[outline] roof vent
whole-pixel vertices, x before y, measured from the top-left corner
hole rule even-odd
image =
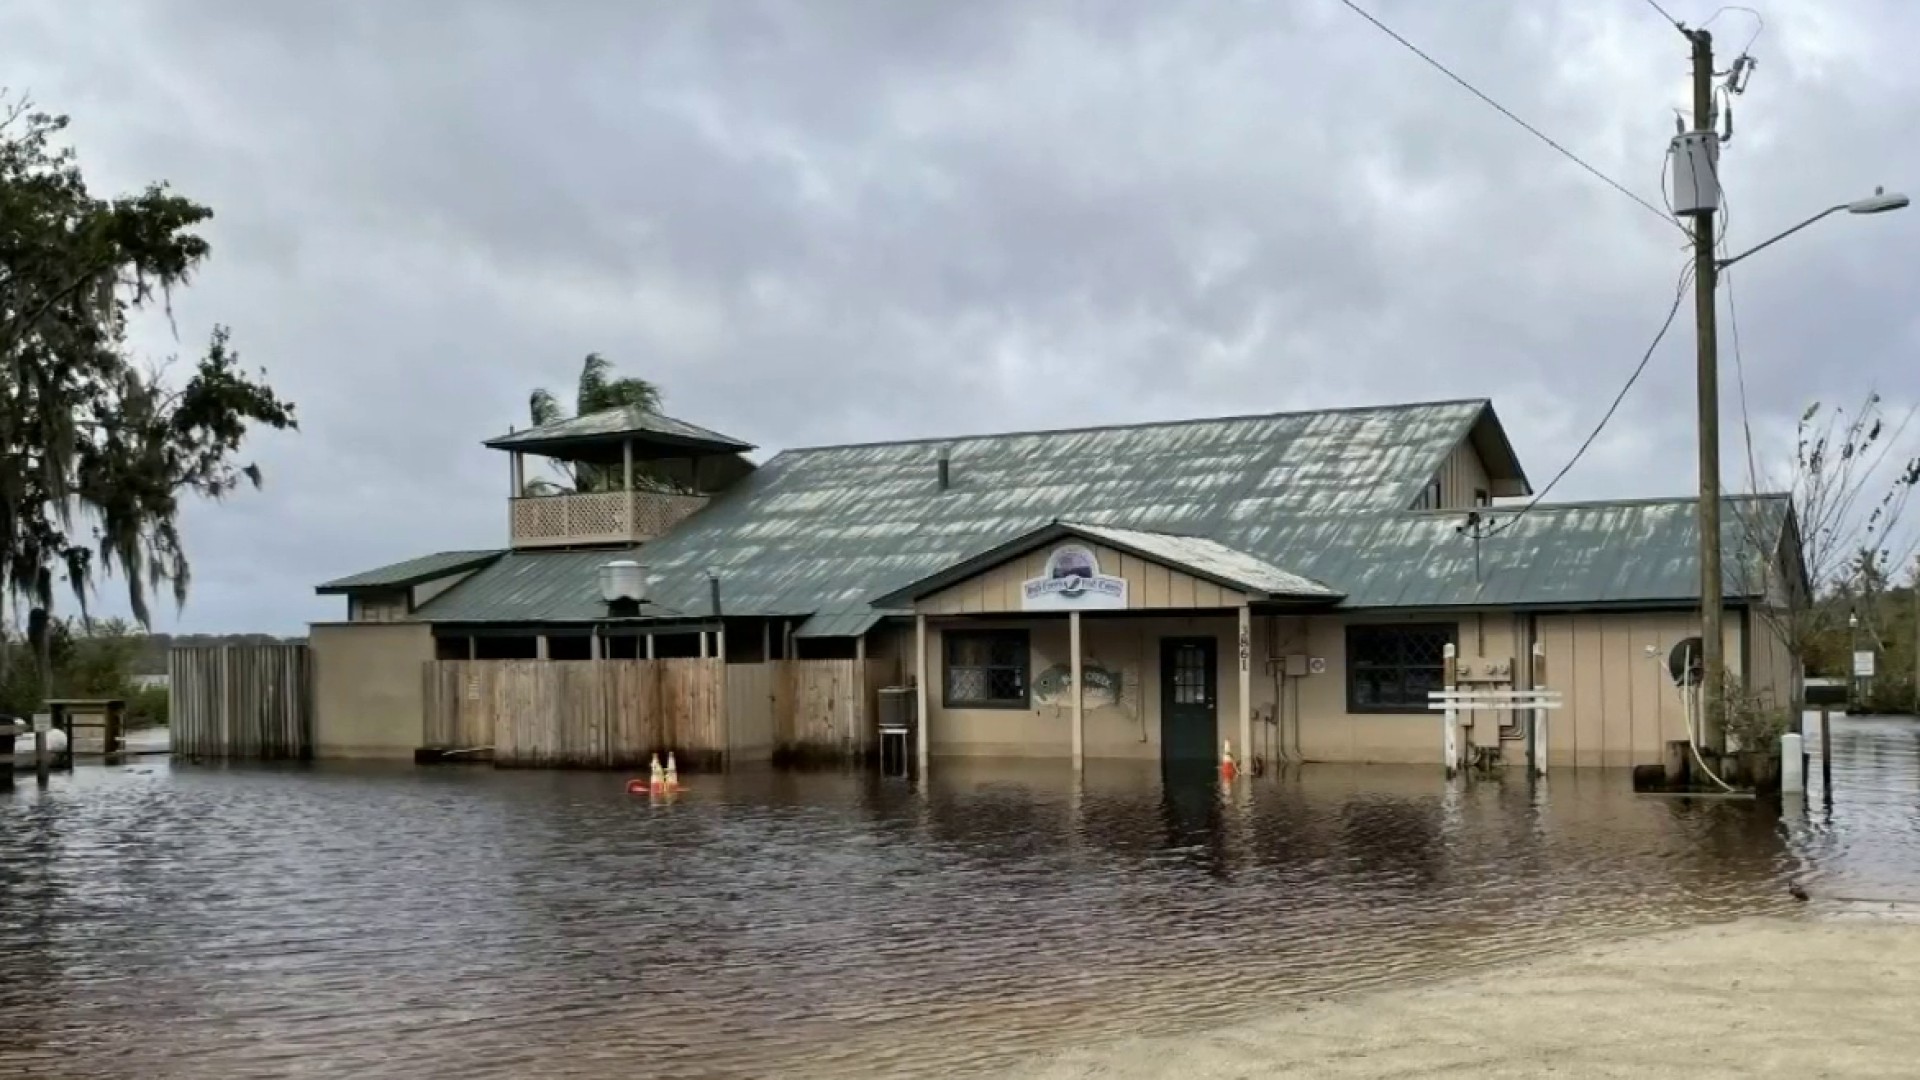
[[[622,602],[636,604],[644,602],[647,598],[647,582],[646,567],[632,560],[615,560],[604,564],[599,569],[599,581],[603,600],[610,604]]]
[[[943,446],[939,448],[937,459],[937,480],[939,490],[944,491],[950,489],[951,477],[951,447]]]

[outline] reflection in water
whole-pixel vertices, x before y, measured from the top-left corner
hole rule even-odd
[[[451,769],[97,769],[0,797],[0,1070],[166,1078],[300,1073],[392,1077],[672,1075],[947,1075],[1000,1066],[1061,1044],[1229,1020],[1284,998],[1371,987],[1535,953],[1589,937],[1792,908],[1785,881],[1861,891],[1913,884],[1920,861],[1920,730],[1908,722],[1841,722],[1835,807],[1787,805],[1635,798],[1622,774],[1557,774],[1545,790],[1519,778],[1450,787],[1431,769],[1307,767],[1222,790],[1211,770],[1163,776],[1157,765],[1091,765],[1080,781],[1058,764],[940,762],[927,789],[868,775],[757,772],[697,779],[691,793],[664,805],[625,796],[620,776]]]

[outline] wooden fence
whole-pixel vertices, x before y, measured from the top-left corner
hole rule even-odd
[[[425,742],[431,750],[491,750],[492,761],[503,767],[633,768],[645,765],[652,754],[672,752],[688,768],[716,767],[728,749],[721,697],[722,662],[712,659],[536,661],[429,661],[425,666]]]
[[[171,749],[176,758],[267,760],[309,759],[313,752],[311,659],[305,643],[173,648],[169,655]]]
[[[456,751],[509,767],[633,768],[644,766],[652,754],[672,752],[685,768],[715,768],[728,761],[859,759],[873,751],[876,692],[893,670],[889,661],[795,660],[727,665],[716,659],[572,661],[432,661],[425,663],[424,749],[441,753]]]
[[[784,759],[862,759],[876,746],[876,693],[893,667],[890,662],[846,659],[779,661],[772,681],[775,755]]]

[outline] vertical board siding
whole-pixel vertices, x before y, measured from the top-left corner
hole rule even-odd
[[[1563,693],[1563,708],[1550,713],[1550,767],[1623,767],[1661,762],[1666,741],[1687,738],[1686,703],[1668,675],[1667,654],[1677,642],[1696,633],[1697,622],[1691,614],[1648,612],[1541,616],[1538,621],[1540,639],[1547,648],[1548,675],[1544,685]],[[1739,641],[1736,635],[1728,644],[1729,665],[1737,666]]]
[[[874,740],[872,702],[876,692],[869,674],[891,667],[885,661],[838,660],[788,660],[775,664],[773,706],[776,750],[784,755],[815,757],[856,758],[865,756]]]
[[[427,661],[425,731],[429,750],[470,750],[492,747],[494,764],[504,767],[630,768],[646,764],[651,755],[673,753],[685,767],[718,767],[727,752],[726,721],[720,708],[724,664],[715,658],[664,660],[534,661]]]
[[[1455,448],[1443,464],[1437,478],[1441,486],[1441,508],[1448,509],[1468,508],[1474,505],[1476,493],[1490,490],[1491,485],[1481,459],[1469,438]]]
[[[737,761],[764,760],[772,754],[775,744],[774,701],[774,670],[780,662],[764,662],[751,664],[728,664],[726,671],[726,708],[733,759]]]
[[[311,659],[305,643],[240,646],[176,647],[169,654],[170,739],[173,753],[178,757],[247,760],[305,760],[313,755]]]

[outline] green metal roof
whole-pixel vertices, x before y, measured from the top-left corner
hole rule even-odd
[[[683,454],[689,450],[710,453],[736,453],[755,449],[751,444],[638,406],[626,406],[589,413],[498,437],[485,443],[490,448],[540,453],[562,453],[616,445],[628,439],[636,443],[636,453],[641,457],[658,456],[660,449]],[[649,453],[647,446],[657,448]]]
[[[316,587],[318,594],[334,594],[373,589],[397,589],[419,584],[452,574],[481,567],[504,554],[500,549],[441,552],[400,562],[330,581]]]
[[[814,614],[794,630],[795,638],[825,638],[856,637],[864,634],[887,615],[884,610],[868,609]]]
[[[628,548],[509,553],[486,569],[422,605],[415,613],[416,618],[445,623],[520,622],[540,623],[600,621],[608,618],[608,607],[601,597],[598,568],[617,558],[644,562],[640,547]],[[707,615],[710,602],[703,583],[702,591],[692,604],[682,607],[650,602],[642,607],[644,616],[667,618]]]
[[[1697,595],[1694,517],[1691,500],[1542,506],[1480,546],[1477,576],[1472,542],[1459,533],[1465,515],[1404,510],[1462,440],[1485,443],[1498,422],[1486,401],[1464,401],[1159,424],[795,450],[777,455],[663,537],[636,551],[515,552],[425,604],[416,617],[447,622],[585,621],[604,617],[595,572],[608,559],[629,556],[649,567],[652,597],[663,613],[706,614],[708,569],[720,575],[727,614],[788,617],[871,612],[872,601],[1057,520],[1205,540],[1347,595],[1341,608],[1682,602]],[[1744,502],[1730,500],[1726,541],[1729,569],[1750,564],[1746,531],[1733,526]],[[1776,540],[1786,501],[1753,501]],[[950,487],[940,489],[935,462],[943,446],[951,456]],[[1496,508],[1481,513],[1505,521],[1513,512]],[[1730,580],[1729,597],[1753,592]]]
[[[1248,525],[1232,531],[1225,540],[1246,550],[1286,552],[1287,565],[1347,592],[1342,608],[1482,606],[1567,607],[1691,602],[1699,598],[1697,500],[1670,499],[1541,505],[1514,520],[1516,510],[1482,510],[1483,531],[1502,530],[1490,538],[1475,542],[1460,532],[1465,516],[1459,512],[1360,515],[1346,518],[1304,518]],[[1791,516],[1790,501],[1784,494],[1724,499],[1722,542],[1725,594],[1731,601],[1763,595],[1765,581],[1756,568],[1756,555],[1774,555]]]

